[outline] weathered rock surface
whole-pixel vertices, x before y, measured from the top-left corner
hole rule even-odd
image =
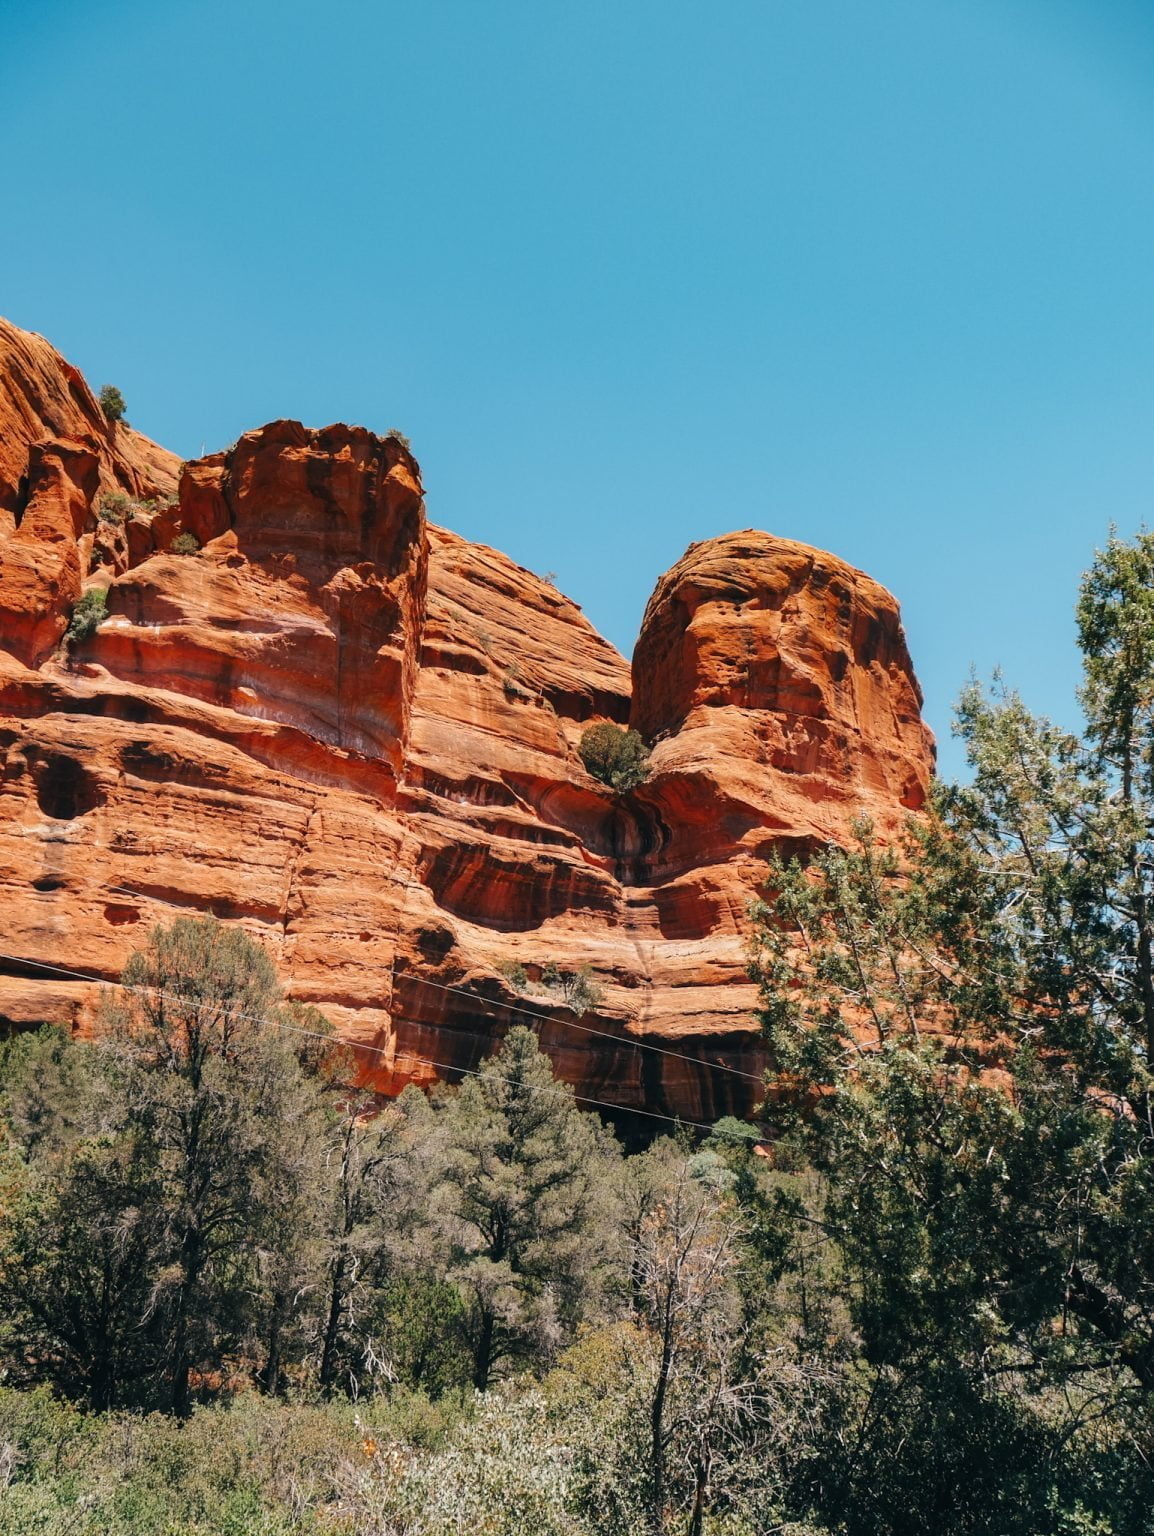
[[[769,850],[839,839],[863,812],[886,828],[923,801],[933,756],[894,600],[878,584],[824,553],[751,531],[695,545],[659,584],[646,614],[632,670],[564,595],[501,555],[425,524],[418,465],[398,440],[339,425],[317,433],[284,421],[246,435],[228,452],[184,466],[177,505],[134,512],[114,535],[93,528],[93,500],[112,483],[139,501],[169,489],[175,465],[153,446],[100,434],[82,406],[92,398],[45,342],[0,329],[0,477],[18,487],[0,543],[0,1018],[19,1026],[50,1019],[88,1028],[99,988],[66,972],[112,980],[153,923],[184,910],[240,921],[269,948],[292,995],[321,1005],[358,1052],[365,1074],[386,1091],[474,1066],[504,1027],[531,1012],[560,1071],[588,1100],[706,1120],[756,1103],[762,1066],[744,965],[745,915]],[[612,795],[584,772],[576,745],[589,722],[630,717],[654,744],[651,779],[632,795]],[[568,971],[590,964],[602,999],[579,1018],[553,988],[511,984],[505,972],[519,965],[535,980],[550,962]],[[111,577],[107,618],[90,639],[69,649],[58,640],[82,583]],[[200,541],[196,554],[171,552],[179,531]]]
[[[175,492],[179,460],[125,424],[109,421],[79,372],[41,337],[21,330],[0,318],[0,636],[6,649],[30,665],[41,661],[58,645],[92,557],[97,522],[95,510],[98,492],[124,493],[140,502]]]

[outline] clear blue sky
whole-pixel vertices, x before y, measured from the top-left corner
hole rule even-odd
[[[692,540],[751,525],[831,548],[897,592],[947,774],[960,766],[948,734],[951,705],[972,664],[984,675],[999,663],[1037,709],[1075,720],[1072,609],[1077,580],[1112,518],[1126,534],[1154,516],[1154,6],[1147,0],[591,0],[309,0],[0,0],[0,312],[47,335],[97,383],[118,383],[135,424],[187,457],[278,415],[404,429],[424,466],[432,517],[557,578],[627,655],[652,583]]]

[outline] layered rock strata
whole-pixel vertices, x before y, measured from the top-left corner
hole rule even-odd
[[[364,1075],[387,1093],[473,1068],[509,1024],[532,1015],[557,1068],[587,1101],[703,1121],[752,1109],[763,1067],[743,960],[748,908],[770,851],[842,840],[859,814],[891,830],[925,796],[933,755],[894,599],[834,556],[753,531],[695,544],[655,589],[631,669],[566,596],[500,554],[425,523],[419,467],[401,441],[338,425],[318,432],[284,421],[245,435],[231,450],[184,466],[174,502],[176,461],[125,428],[104,427],[84,383],[40,338],[0,331],[0,652],[0,1019],[15,1027],[50,1019],[89,1028],[100,987],[66,972],[112,981],[153,923],[197,911],[240,922],[271,951],[290,994],[321,1006],[357,1051]],[[651,778],[632,794],[614,795],[586,774],[576,748],[583,730],[595,720],[631,721],[653,744]],[[580,1016],[540,977],[547,967],[591,967],[601,1000]],[[83,585],[107,586],[108,618],[81,644],[60,640]],[[122,527],[100,527],[99,497],[113,487],[133,501]]]

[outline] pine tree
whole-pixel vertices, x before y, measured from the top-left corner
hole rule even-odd
[[[570,1088],[557,1083],[531,1029],[515,1027],[476,1077],[465,1079],[445,1110],[445,1172],[440,1201],[451,1246],[454,1280],[464,1299],[466,1337],[473,1361],[473,1384],[486,1390],[497,1368],[508,1361],[546,1356],[572,1328],[598,1281],[604,1246],[598,1234],[607,1190],[612,1187],[612,1154],[590,1120],[577,1109]]]

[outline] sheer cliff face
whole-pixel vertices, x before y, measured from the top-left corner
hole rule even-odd
[[[284,421],[246,435],[230,451],[184,466],[175,503],[176,461],[128,429],[105,424],[83,381],[42,339],[0,326],[0,934],[0,1018],[20,1026],[48,1019],[89,1027],[98,987],[42,965],[112,980],[154,922],[201,910],[242,923],[271,950],[290,993],[321,1006],[359,1053],[365,1075],[387,1091],[473,1067],[522,1008],[539,1013],[543,1046],[587,1099],[705,1119],[755,1103],[761,1062],[744,965],[745,915],[769,850],[841,839],[863,812],[888,829],[923,802],[933,755],[894,600],[867,577],[822,552],[750,531],[696,545],[659,583],[647,612],[632,671],[565,596],[496,552],[425,524],[418,466],[398,440],[339,425],[317,433]],[[585,773],[575,746],[589,722],[631,720],[654,744],[652,778],[633,796],[612,796]],[[603,999],[580,1020],[553,995],[514,991],[501,968],[592,965]],[[109,618],[71,653],[59,641],[80,590],[107,585]],[[96,518],[97,497],[113,488],[156,503],[115,526]],[[181,532],[200,541],[195,555],[171,550]]]

